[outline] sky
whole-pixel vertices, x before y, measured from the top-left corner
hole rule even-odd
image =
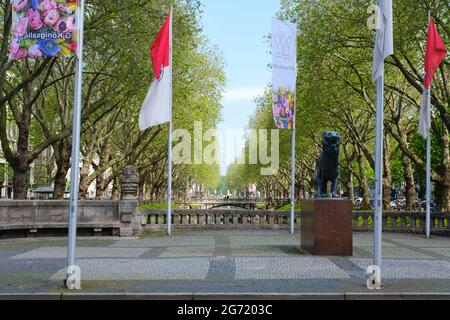
[[[271,62],[269,43],[265,37],[270,34],[271,21],[275,16],[279,8],[279,0],[203,0],[203,12],[202,16],[203,32],[210,40],[212,44],[217,46],[222,53],[226,64],[225,71],[227,79],[227,85],[223,100],[222,122],[219,127],[219,132],[223,133],[220,140],[221,152],[221,174],[226,176],[226,169],[240,153],[244,145],[243,136],[250,117],[257,108],[253,101],[257,96],[263,93],[264,89],[271,81],[271,73],[267,67]],[[241,133],[236,132],[241,138],[233,138],[229,131],[235,129],[242,129]]]

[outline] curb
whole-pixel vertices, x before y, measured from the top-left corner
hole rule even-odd
[[[0,293],[0,300],[33,300],[40,301],[44,300],[53,301],[61,300],[66,301],[80,301],[84,300],[91,301],[118,300],[135,301],[210,301],[216,300],[227,301],[267,301],[271,300],[278,301],[284,300],[291,301],[331,300],[336,301],[364,301],[387,300],[441,300],[450,301],[450,293],[295,293],[291,294],[277,293],[247,293],[243,294],[231,293],[33,293],[29,294],[19,293]]]
[[[57,301],[62,300],[63,293],[32,293],[28,294],[22,293],[0,293],[0,301],[26,300],[42,301],[46,300],[49,301]]]

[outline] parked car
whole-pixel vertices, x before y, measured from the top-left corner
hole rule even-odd
[[[357,197],[359,198],[355,198],[354,201],[354,206],[356,207],[360,207],[362,205],[363,199],[362,197]]]
[[[435,201],[431,201],[430,206],[432,212],[436,212],[437,210],[437,203]],[[421,202],[421,208],[424,210],[426,210],[427,201],[425,200]]]
[[[400,210],[405,208],[406,206],[406,199],[403,197],[401,197],[397,199],[390,202],[391,207],[396,210]]]

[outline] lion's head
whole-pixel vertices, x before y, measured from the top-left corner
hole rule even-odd
[[[331,131],[329,132],[325,132],[322,134],[323,146],[324,152],[335,152],[339,151],[341,141],[341,137],[340,136],[337,132]]]

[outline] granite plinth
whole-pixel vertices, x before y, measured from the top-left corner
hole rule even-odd
[[[349,200],[324,199],[320,200],[306,200],[301,203],[301,248],[314,255],[325,256],[353,256],[353,228],[352,224],[353,214],[352,215],[353,203]]]

